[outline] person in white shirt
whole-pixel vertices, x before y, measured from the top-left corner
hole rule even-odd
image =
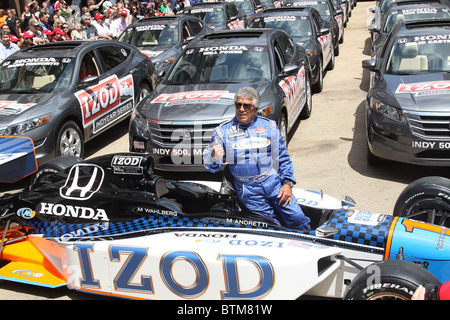
[[[93,25],[97,28],[99,38],[102,39],[106,39],[111,40],[113,39],[113,35],[110,29],[105,25],[104,24],[104,17],[106,17],[102,14],[98,13],[95,15],[95,19],[97,23]]]
[[[126,29],[127,25],[127,19],[128,13],[126,10],[122,10],[120,13],[120,17],[116,19],[111,23],[111,27],[110,28],[113,35],[113,37],[119,37],[120,34]]]
[[[10,33],[7,31],[2,31],[1,34],[0,55],[0,61],[2,61],[10,55],[20,50],[20,49],[15,43],[11,43]]]

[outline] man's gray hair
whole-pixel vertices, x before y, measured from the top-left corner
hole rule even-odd
[[[248,98],[252,99],[252,101],[253,105],[257,108],[259,108],[261,102],[261,98],[257,90],[252,87],[243,87],[239,89],[238,89],[234,97],[234,103],[236,103],[239,97],[242,98]]]

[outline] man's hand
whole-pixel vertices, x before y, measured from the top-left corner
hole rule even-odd
[[[223,158],[225,154],[224,148],[223,147],[221,143],[220,145],[218,141],[216,138],[214,145],[212,149],[212,156],[215,160],[219,160]]]
[[[284,206],[291,204],[292,198],[292,189],[289,185],[285,184],[284,184],[280,190],[279,195],[276,197],[280,198],[279,204],[284,204]]]

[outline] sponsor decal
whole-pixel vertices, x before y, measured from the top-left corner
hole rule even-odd
[[[142,157],[140,156],[114,156],[111,162],[111,166],[113,167],[115,175],[116,174],[142,174],[143,172],[143,168],[141,165],[142,161]]]
[[[450,94],[450,81],[444,81],[436,81],[416,83],[411,83],[407,84],[403,83],[398,86],[395,93],[408,93],[413,94],[417,96],[437,94]]]
[[[305,92],[304,87],[305,89],[305,68],[302,66],[297,74],[289,77],[280,81],[279,84],[285,94],[285,98],[291,111],[297,104],[299,100]]]
[[[63,216],[67,217],[93,220],[110,221],[104,209],[85,207],[69,205],[48,203],[42,202],[40,205],[39,214],[51,215],[56,216],[63,217]]]
[[[187,92],[176,93],[170,94],[162,94],[155,98],[151,103],[162,103],[166,106],[177,104],[186,104],[209,103],[232,104],[234,96],[235,95],[227,91],[189,91]]]
[[[63,198],[77,200],[86,200],[93,196],[100,188],[102,184],[104,177],[104,173],[103,169],[99,166],[92,164],[77,164],[71,168],[69,174],[67,178],[64,186],[60,188],[60,194]]]
[[[24,219],[31,219],[35,217],[36,213],[35,211],[29,208],[22,208],[18,210],[17,213],[18,216]]]
[[[75,95],[80,104],[84,129],[92,124],[93,132],[96,133],[101,130],[112,124],[119,119],[129,114],[134,106],[134,88],[133,79],[131,74],[121,79],[114,75],[101,81],[97,84],[91,87],[77,91]]]
[[[0,115],[15,115],[20,114],[35,105],[35,103],[27,103],[25,104],[19,103],[15,101],[0,101]]]
[[[139,26],[134,29],[139,32],[139,31],[154,30],[162,30],[166,28],[166,25],[154,24],[150,24],[152,25]]]
[[[418,140],[420,141],[412,141],[412,148],[427,149],[435,149],[446,150],[450,150],[450,142],[448,141],[422,141]]]
[[[386,215],[374,213],[359,211],[350,211],[346,215],[349,223],[366,225],[375,226],[381,223],[385,220]]]
[[[14,269],[13,274],[16,274],[22,277],[29,278],[38,278],[43,276],[45,274],[32,270],[15,270]]]
[[[264,148],[270,146],[271,143],[269,139],[260,137],[248,137],[250,138],[245,138],[238,141],[232,145],[232,149],[238,150],[255,149]]]
[[[141,50],[141,52],[150,58],[154,58],[158,56],[165,51],[159,51],[145,50]]]
[[[28,58],[15,60],[12,64],[8,61],[8,68],[12,68],[26,66],[57,66],[61,63],[54,58],[47,58],[43,57],[45,58]],[[66,60],[63,62],[67,63]]]

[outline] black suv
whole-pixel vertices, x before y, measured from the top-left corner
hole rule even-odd
[[[158,74],[168,69],[182,49],[188,42],[207,32],[205,23],[196,17],[175,15],[171,16],[151,17],[140,20],[128,26],[120,36],[118,40],[120,42],[131,44],[135,46],[143,53],[151,59],[155,66],[156,72]]]
[[[368,149],[368,160],[370,164],[379,164],[381,159],[385,159],[414,164],[436,166],[450,166],[450,113],[449,106],[450,82],[449,78],[450,70],[450,18],[441,20],[415,21],[396,24],[392,29],[381,48],[377,51],[376,60],[363,60],[363,67],[369,69],[372,73],[372,79],[366,102],[366,122]]]

